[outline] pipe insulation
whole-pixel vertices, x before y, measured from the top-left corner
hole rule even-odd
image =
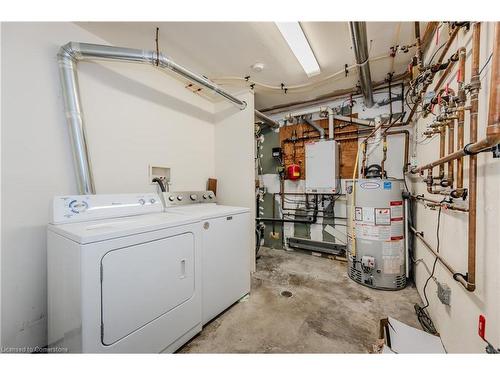
[[[366,22],[349,22],[350,33],[353,46],[361,89],[366,107],[370,108],[374,105],[373,92],[369,62],[368,44],[367,39]]]
[[[188,70],[162,54],[153,51],[74,42],[70,42],[61,47],[57,55],[61,80],[63,100],[69,128],[77,180],[78,189],[80,194],[95,194],[95,187],[89,155],[84,119],[80,97],[77,73],[77,62],[87,60],[100,60],[139,63],[155,66],[162,70],[172,71],[189,80],[213,91],[225,99],[233,103],[241,110],[246,109],[247,103],[235,97],[206,78]]]

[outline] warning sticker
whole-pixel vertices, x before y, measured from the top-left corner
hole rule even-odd
[[[384,241],[389,240],[391,236],[391,233],[390,226],[380,226],[376,227],[379,228],[379,240]]]
[[[362,209],[363,211],[362,207],[355,207],[355,221],[362,221]]]
[[[390,202],[391,210],[391,216],[392,218],[403,217],[403,202],[401,201],[392,201]]]
[[[379,238],[379,234],[378,227],[372,225],[368,225],[360,223],[356,223],[356,238],[370,240],[378,240]]]
[[[383,269],[385,274],[398,274],[400,271],[401,262],[399,256],[383,256]]]
[[[404,229],[404,224],[402,216],[401,218],[391,218],[391,224],[390,229],[391,227],[390,234],[390,239],[393,240],[399,240],[403,239]]]
[[[391,209],[389,208],[376,208],[375,211],[375,224],[378,225],[390,225],[391,223]]]
[[[360,223],[356,223],[356,238],[361,239],[368,240],[383,241],[388,241],[391,237],[391,233],[390,226],[377,226],[368,224]]]
[[[366,223],[373,223],[375,222],[374,209],[373,207],[363,207],[362,210],[362,221]]]
[[[401,266],[402,265],[404,265],[404,244],[403,240],[397,240],[393,241],[385,241],[382,245],[382,255],[385,256],[395,256],[399,257]]]

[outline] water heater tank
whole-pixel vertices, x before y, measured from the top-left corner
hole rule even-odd
[[[347,206],[347,242],[348,270],[349,277],[355,281],[366,286],[378,289],[395,290],[404,288],[406,284],[405,214],[403,196],[404,184],[403,180],[383,179],[361,179],[346,181]]]

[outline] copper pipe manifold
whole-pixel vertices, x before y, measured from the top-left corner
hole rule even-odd
[[[425,242],[426,246],[453,275],[454,279],[462,284],[468,291],[473,292],[476,288],[476,253],[477,231],[477,154],[490,149],[500,143],[500,22],[496,22],[493,48],[489,97],[489,111],[485,138],[477,141],[478,125],[478,95],[480,88],[479,66],[480,38],[481,23],[475,23],[473,27],[471,75],[470,83],[467,87],[471,94],[470,103],[470,143],[464,146],[463,132],[464,118],[464,111],[468,109],[465,105],[464,79],[465,65],[465,49],[459,49],[459,93],[460,103],[458,108],[457,133],[457,142],[458,150],[425,165],[412,169],[411,173],[422,173],[428,170],[428,176],[426,180],[428,187],[432,180],[432,168],[457,160],[457,192],[463,192],[463,158],[469,156],[469,174],[468,189],[469,199],[468,232],[468,261],[466,274],[457,273]],[[415,228],[410,229],[422,240]]]

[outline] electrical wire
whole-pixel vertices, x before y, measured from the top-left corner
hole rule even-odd
[[[492,57],[493,53],[491,53],[488,58],[487,60],[483,66],[480,70],[478,75],[481,75],[482,72],[489,63]]]
[[[298,91],[302,89],[308,89],[312,87],[320,85],[324,83],[330,82],[334,78],[340,79],[344,78],[346,68],[345,68],[329,75],[317,81],[288,86],[277,86],[262,82],[255,81],[248,78],[243,77],[233,76],[221,77],[213,78],[212,81],[221,83],[221,81],[243,81],[261,88],[270,90],[279,91],[283,91],[284,88],[286,88],[288,92],[293,91]],[[391,54],[386,54],[378,56],[369,59],[368,61],[372,62],[380,60],[391,57]],[[347,70],[353,70],[358,65],[354,64],[347,67]]]
[[[427,279],[424,285],[423,290],[423,294],[425,302],[425,306],[420,306],[417,304],[413,305],[418,319],[423,329],[427,332],[436,335],[437,331],[430,317],[425,310],[430,304],[426,291],[429,281],[434,278],[438,258],[436,255],[433,265],[431,273]],[[442,206],[439,206],[438,215],[436,233],[437,241],[436,252],[439,253],[440,245],[440,237],[439,235]],[[440,203],[446,202],[444,198]]]

